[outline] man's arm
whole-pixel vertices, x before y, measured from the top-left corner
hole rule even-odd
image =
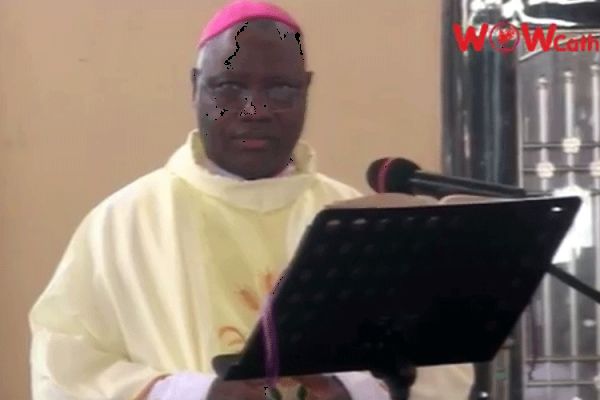
[[[373,377],[371,373],[367,372],[349,372],[345,373],[339,373],[335,375],[342,383],[349,393],[352,400],[371,399],[386,400],[390,400],[390,396],[384,383]]]
[[[134,400],[215,400],[236,399],[259,400],[270,399],[266,396],[268,384],[265,380],[223,381],[211,375],[189,372],[181,372],[165,378],[157,382],[145,393]],[[372,391],[373,380],[368,381],[362,373],[351,374],[341,374],[342,378],[331,376],[325,376],[317,375],[296,377],[292,379],[284,379],[278,386],[276,392],[283,396],[282,400],[289,400],[291,395],[294,400],[299,400],[298,393],[302,385],[308,393],[307,400],[347,400],[366,399],[389,400],[379,385]]]
[[[234,385],[212,385],[216,376],[191,372],[179,372],[167,377],[166,371],[160,371],[129,359],[126,345],[121,333],[116,303],[111,295],[115,282],[111,282],[105,273],[107,260],[114,260],[115,249],[110,236],[104,229],[111,224],[107,216],[92,212],[78,228],[67,248],[51,281],[31,310],[29,317],[32,337],[31,352],[32,400],[169,400],[174,399],[181,400],[184,392],[194,400],[205,400],[212,389],[242,390]],[[356,390],[357,381],[345,380],[345,385],[351,393]],[[264,390],[259,390],[260,399],[264,398]]]
[[[128,359],[127,352],[120,333],[119,325],[110,300],[110,289],[103,278],[101,265],[104,246],[102,233],[94,230],[88,217],[77,230],[66,251],[50,283],[33,307],[29,316],[32,336],[31,357],[32,400],[130,400],[163,373],[147,366],[136,363]]]

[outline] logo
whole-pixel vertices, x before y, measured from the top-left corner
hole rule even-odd
[[[520,40],[520,32],[515,26],[509,23],[498,23],[492,27],[489,36],[490,44],[493,49],[499,52],[507,53],[515,50]]]
[[[591,34],[588,34],[570,38],[563,34],[557,34],[557,24],[552,24],[545,29],[539,26],[533,27],[524,22],[519,28],[508,22],[501,22],[492,25],[484,23],[478,28],[469,25],[464,31],[459,23],[453,24],[453,32],[458,48],[463,52],[473,49],[478,52],[482,51],[487,40],[493,50],[502,53],[510,53],[515,51],[520,42],[524,42],[525,48],[529,51],[541,50],[545,52],[551,51],[562,52],[600,52],[600,39]]]

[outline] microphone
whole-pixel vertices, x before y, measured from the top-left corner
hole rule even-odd
[[[426,195],[439,198],[453,194],[461,194],[481,196],[511,198],[523,198],[529,196],[523,188],[458,177],[448,177],[441,175],[422,171],[418,165],[409,160],[401,158],[383,158],[372,162],[367,171],[367,180],[371,188],[379,193],[387,192],[398,193],[404,193],[416,195]]]

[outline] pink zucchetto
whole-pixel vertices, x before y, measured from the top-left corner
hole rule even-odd
[[[230,3],[219,10],[208,23],[202,31],[197,47],[199,49],[208,41],[218,35],[239,23],[255,19],[268,19],[277,21],[285,24],[301,33],[299,25],[286,11],[279,7],[270,3],[262,1],[244,0],[237,0]]]

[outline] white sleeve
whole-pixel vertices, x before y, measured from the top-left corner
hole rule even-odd
[[[147,400],[206,400],[212,384],[216,378],[216,375],[210,374],[204,374],[192,372],[181,372],[165,378],[159,381],[155,384],[147,397]]]
[[[447,399],[458,400],[467,400],[474,381],[474,370],[472,364],[451,365],[422,368],[417,369],[417,379],[410,391],[410,400],[443,400]],[[390,396],[384,383],[374,377],[368,372],[350,372],[333,374],[339,379],[351,395],[352,400],[390,400]]]
[[[374,377],[368,372],[348,372],[344,373],[337,373],[333,375],[338,378],[347,390],[353,400],[368,400],[372,399],[383,400],[390,400],[390,396],[383,383]]]

